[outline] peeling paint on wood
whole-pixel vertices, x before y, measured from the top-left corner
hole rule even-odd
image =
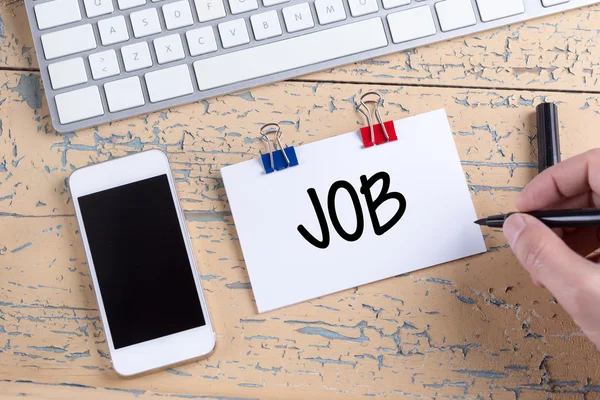
[[[361,90],[383,90],[387,101],[384,118],[397,119],[444,107],[447,111],[465,175],[479,216],[511,209],[518,192],[537,174],[534,107],[543,100],[560,102],[563,158],[600,146],[600,136],[592,131],[600,124],[600,97],[597,80],[598,6],[321,73],[293,82],[285,82],[76,132],[59,134],[52,129],[45,99],[36,67],[22,2],[0,2],[0,66],[16,70],[0,72],[0,392],[4,397],[149,399],[159,397],[222,400],[268,398],[286,399],[387,397],[392,398],[600,398],[599,354],[545,289],[535,288],[512,254],[499,230],[484,229],[488,253],[338,293],[258,316],[219,170],[223,166],[256,157],[264,150],[258,131],[263,123],[280,122],[288,144],[300,145],[357,129],[365,123],[352,107]],[[67,185],[69,175],[75,168],[156,147],[169,154],[218,337],[216,351],[210,358],[132,380],[119,379],[112,370]]]

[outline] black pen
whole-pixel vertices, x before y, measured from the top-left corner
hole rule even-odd
[[[528,212],[522,213],[530,215],[538,219],[550,228],[569,227],[579,227],[600,226],[600,209],[574,209],[572,210],[553,210]],[[491,227],[502,227],[506,219],[511,215],[517,212],[506,214],[496,215],[474,221],[476,224]]]

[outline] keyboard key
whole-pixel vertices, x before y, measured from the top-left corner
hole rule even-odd
[[[561,4],[567,3],[571,0],[542,0],[542,3],[544,7],[549,7]]]
[[[291,1],[289,0],[262,0],[264,6],[266,7],[285,3]]]
[[[124,64],[125,70],[129,72],[145,68],[151,67],[153,63],[150,54],[148,44],[145,42],[141,42],[131,45],[125,46],[121,48],[121,52]]]
[[[41,36],[41,40],[44,51],[45,58],[49,60],[89,50],[93,49],[97,46],[91,24],[86,24],[75,27],[46,34]]]
[[[195,56],[217,51],[217,45],[213,29],[211,26],[207,26],[200,28],[191,30],[186,33],[186,37],[190,53],[191,56]]]
[[[344,20],[346,19],[346,15],[342,1],[343,0],[317,0],[314,2],[318,18],[320,24],[323,25]]]
[[[123,16],[117,16],[115,17],[98,21],[98,28],[102,44],[105,46],[126,41],[129,40],[129,36],[125,20]]]
[[[181,27],[188,26],[193,24],[193,19],[189,2],[187,0],[183,0],[172,3],[167,4],[162,7],[162,11],[165,19],[165,24],[167,29],[170,30],[176,29]]]
[[[249,11],[258,9],[258,5],[257,0],[228,0],[232,14],[238,14]]]
[[[158,38],[154,40],[154,45],[158,63],[162,64],[173,61],[183,59],[185,56],[181,39],[179,34],[174,34],[167,36]]]
[[[84,0],[84,4],[86,11],[87,17],[91,18],[112,13],[114,10],[112,0]]]
[[[120,74],[120,68],[118,63],[116,53],[113,49],[93,54],[88,57],[89,59],[90,67],[93,79],[97,80],[116,75]]]
[[[389,9],[393,8],[410,4],[410,0],[383,0],[383,8],[385,9]]]
[[[139,77],[134,76],[129,78],[119,80],[106,83],[104,86],[108,107],[110,112],[116,112],[136,107],[143,106],[145,103]]]
[[[55,100],[60,122],[62,124],[66,124],[103,115],[104,111],[98,87],[92,86],[85,88],[76,90],[69,92],[56,95]]]
[[[48,71],[53,89],[56,90],[84,83],[88,81],[83,59],[81,57],[56,63],[48,65]]]
[[[223,48],[229,48],[240,45],[249,43],[250,40],[244,19],[237,19],[218,24],[218,28],[222,43]]]
[[[200,22],[204,22],[213,20],[225,17],[226,14],[223,2],[223,0],[194,0],[195,5],[198,16]]]
[[[291,38],[196,61],[193,65],[200,90],[208,90],[226,85],[287,71],[325,61],[384,47],[388,44],[382,21],[379,17],[352,23]]]
[[[499,19],[524,13],[525,9],[522,0],[477,0],[477,2],[482,21],[485,22],[493,21]]]
[[[282,10],[287,30],[290,33],[312,28],[314,27],[314,23],[309,5],[308,3],[302,3],[287,7]]]
[[[40,30],[42,30],[59,26],[82,20],[78,0],[54,0],[41,4],[35,5],[34,7],[37,23]]]
[[[137,38],[139,38],[159,33],[161,32],[161,28],[158,16],[157,10],[154,8],[150,8],[144,10],[131,13],[130,16],[131,21],[134,35]]]
[[[429,6],[422,6],[415,8],[390,14],[387,17],[391,33],[392,39],[394,43],[400,43],[436,34],[436,29],[431,10]]]
[[[356,17],[377,12],[379,9],[377,4],[377,0],[348,0],[350,8],[351,16]]]
[[[148,90],[150,101],[153,103],[194,93],[189,70],[186,64],[177,66],[157,71],[150,72],[145,74],[145,78]]]
[[[123,10],[136,7],[141,6],[146,4],[146,0],[117,0],[120,9]]]
[[[446,32],[470,26],[475,25],[477,21],[475,15],[472,5],[471,0],[445,0],[435,4],[436,9],[442,31]]]
[[[268,12],[252,15],[250,19],[251,21],[252,27],[256,40],[262,40],[282,35],[282,31],[277,12],[274,10]]]

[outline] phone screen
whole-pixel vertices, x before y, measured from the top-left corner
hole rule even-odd
[[[205,325],[205,320],[179,223],[167,175],[162,175],[80,197],[78,201],[114,346],[117,349],[180,332]]]

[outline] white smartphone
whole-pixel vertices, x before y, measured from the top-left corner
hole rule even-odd
[[[166,155],[158,150],[151,150],[76,170],[71,176],[69,183],[94,288],[114,369],[120,376],[130,376],[208,355],[215,347],[215,337],[203,293],[189,236]]]

